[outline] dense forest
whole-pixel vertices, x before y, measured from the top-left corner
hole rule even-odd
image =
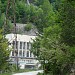
[[[38,0],[32,0],[28,1],[31,3],[29,4],[28,5],[27,0],[16,0],[15,6],[16,18],[16,23],[25,23],[23,24],[32,23],[39,29],[37,30],[41,30],[38,32],[42,32],[43,30],[43,28],[48,27],[51,22],[50,20],[54,20],[56,18],[52,18],[57,15],[53,14],[56,12],[53,12],[52,7],[53,6],[49,4],[51,3],[47,0],[48,1],[40,0],[42,1]],[[8,0],[1,0],[0,3],[0,11],[1,15],[0,13],[1,17],[0,20],[1,18],[0,22],[1,20],[0,24],[1,22],[0,27],[3,27],[4,21],[6,20],[4,20],[6,16],[7,5],[8,5],[8,4],[7,4]],[[10,0],[9,5],[8,14],[8,16],[7,14],[8,18],[7,23],[8,23],[6,29],[7,27],[6,31],[10,26],[10,29],[12,29],[11,23],[13,23],[14,14],[13,9],[14,11],[13,6],[13,2],[14,1]],[[51,17],[50,13],[51,15],[52,13],[53,17]]]
[[[75,72],[75,1],[73,0],[29,0],[29,4],[27,1],[28,0],[15,0],[15,9],[16,19],[16,23],[22,23],[24,24],[31,23],[37,27],[38,31],[38,36],[35,41],[34,39],[32,45],[32,50],[31,50],[40,62],[42,65],[44,71],[44,75],[70,75],[72,72],[73,69]],[[13,10],[14,12],[13,5],[13,0],[10,0],[9,6],[10,5],[7,18],[7,24],[5,28],[4,27],[5,20],[6,16],[7,4],[8,0],[0,0],[0,30],[2,29],[4,33],[10,33],[12,30],[12,26],[14,15]],[[4,38],[1,38],[1,40],[4,40]],[[2,48],[1,45],[0,47]],[[1,48],[0,50],[1,52]],[[1,58],[0,60],[1,62]],[[3,64],[2,62],[1,64]],[[1,67],[0,69],[2,69]],[[41,73],[40,75],[42,75]],[[2,35],[0,36],[1,37]]]

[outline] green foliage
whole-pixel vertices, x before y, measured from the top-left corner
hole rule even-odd
[[[4,34],[10,33],[12,29],[12,25],[11,21],[7,19],[5,22],[5,15],[6,14],[2,13],[0,15],[1,16],[0,19],[0,29],[4,28],[2,29],[4,29]],[[6,21],[6,25],[5,23]]]
[[[25,31],[30,31],[32,28],[32,24],[30,23],[28,23],[24,28]]]
[[[1,75],[11,75],[11,73],[2,73],[4,74],[0,74]]]
[[[42,9],[38,8],[38,7],[33,5],[33,4],[28,5],[22,1],[18,1],[16,4],[16,16],[17,22],[23,23],[32,22],[33,23],[38,20],[38,18],[42,13]]]
[[[46,28],[45,26],[43,33],[43,35],[39,35],[39,37],[35,38],[37,39],[33,41],[35,42],[32,44],[32,51],[37,58],[39,59],[43,66],[44,71],[47,75],[48,72],[49,74],[52,73],[52,75],[67,75],[67,74],[69,75],[71,71],[72,67],[73,68],[75,67],[73,66],[75,63],[74,64],[75,60],[74,61],[75,57],[75,49],[74,45],[75,47],[74,39],[75,41],[74,35],[75,37],[74,33],[75,35],[75,30],[74,26],[75,28],[74,21],[74,9],[75,11],[74,1],[72,2],[66,1],[62,0],[60,3],[62,4],[57,4],[61,7],[58,7],[58,11],[59,11],[57,16],[54,17],[54,16],[50,14],[52,17],[57,19],[52,19],[53,20],[52,23],[49,23],[50,24],[52,25],[48,27]],[[54,25],[52,24],[53,22],[54,21],[55,21]],[[60,11],[60,16],[58,16],[59,14]],[[50,13],[48,9],[48,11],[47,14],[49,12]],[[45,17],[47,15],[46,13]],[[51,17],[49,15],[49,18]],[[47,25],[48,23],[48,22],[47,20]],[[46,23],[45,21],[44,25]],[[46,10],[43,6],[44,9],[43,10],[45,9]],[[49,19],[49,21],[51,20]],[[63,6],[60,6],[61,5]]]
[[[0,14],[1,18],[0,16],[0,28],[2,28],[4,23],[5,18],[5,14]]]
[[[65,1],[65,3],[63,3],[64,8],[63,6],[61,9],[60,15],[61,14],[60,16],[61,20],[62,34],[63,41],[67,44],[71,46],[75,45],[75,12],[74,14],[75,10],[75,5],[74,7],[75,2],[73,2],[75,1],[71,2],[67,1],[69,2]]]
[[[9,59],[9,53],[10,51],[8,47],[7,41],[3,35],[2,34],[2,30],[0,28],[0,71],[5,71],[5,69],[6,69],[8,64],[7,60]]]
[[[40,16],[35,23],[37,28],[38,28],[39,32],[43,32],[43,29],[51,25],[54,25],[55,21],[57,18],[56,17],[57,15],[58,14],[53,11],[53,7],[52,6],[48,0],[42,0],[40,1],[41,0],[38,1],[39,5],[40,6],[37,6],[41,8],[43,12],[41,16],[40,14]]]
[[[44,75],[42,73],[38,73],[37,75]]]
[[[27,17],[25,10],[27,10],[26,4],[22,1],[19,1],[16,5],[16,14],[17,22],[24,23],[27,21],[23,21],[27,19],[24,17]],[[21,21],[21,19],[22,19],[22,20]]]
[[[3,14],[6,10],[7,2],[7,1],[8,0],[0,0],[0,9]]]
[[[43,33],[42,35],[38,35],[40,36],[36,38],[37,39],[33,41],[35,42],[32,44],[32,52],[33,52],[36,57],[37,55],[37,59],[39,59],[43,66],[43,68],[46,74],[48,73],[52,73],[54,75],[70,75],[71,69],[74,68],[75,56],[75,40],[74,42],[75,38],[75,27],[74,23],[75,25],[74,21],[75,23],[74,19],[75,21],[74,17],[75,18],[74,16],[75,12],[74,14],[75,8],[75,1],[61,0],[60,1],[60,3],[58,0],[57,0],[55,6],[57,5],[58,6],[54,9],[52,9],[51,13],[53,13],[53,10],[55,10],[55,14],[56,12],[58,13],[57,16],[54,16],[50,14],[50,16],[49,15],[50,11],[49,11],[51,8],[48,9],[47,7],[46,9],[45,3],[47,6],[48,4],[47,2],[43,3],[45,2],[42,2],[42,7],[41,5],[39,5],[43,10],[43,12],[48,14],[46,14],[45,15],[46,20],[48,18],[48,20],[47,21],[47,25],[49,24],[50,26],[44,28]],[[46,21],[42,22],[44,23],[45,26]],[[50,18],[51,16],[52,20],[51,22]],[[44,11],[45,10],[46,10],[47,8],[47,10],[48,12],[45,11],[45,12]],[[49,18],[46,16],[48,15],[49,17]],[[43,24],[42,27],[44,27]],[[57,3],[59,2],[59,4]],[[44,6],[43,4],[44,3]],[[56,11],[57,10],[59,11]],[[58,16],[59,15],[61,16]],[[44,18],[43,19],[44,21]]]
[[[17,0],[16,3],[15,7],[16,5],[16,22],[19,23],[25,23],[30,22],[34,24],[35,24],[35,25],[38,29],[40,33],[43,32],[43,29],[49,26],[54,24],[56,19],[56,17],[55,19],[56,13],[52,10],[53,8],[49,1],[47,0],[40,0],[42,1],[38,0],[34,1],[35,2],[31,1],[35,4],[31,4],[29,5],[25,3],[27,2],[23,0],[21,1],[22,0]],[[10,7],[8,14],[9,19],[13,22],[13,15],[12,11],[13,13],[13,8],[11,3],[13,2],[10,3],[11,7],[10,5],[11,9]],[[3,13],[5,13],[6,6],[7,4],[7,0],[5,1],[1,1],[1,8],[2,6],[1,11]]]
[[[75,57],[72,58],[72,54],[71,56],[72,52],[70,51],[72,51],[69,46],[68,46],[63,43],[62,43],[61,39],[60,35],[61,37],[61,27],[58,25],[53,25],[55,26],[51,26],[45,29],[44,28],[44,33],[41,37],[35,38],[37,39],[33,41],[35,42],[32,44],[32,51],[38,58],[42,64],[43,66],[43,68],[46,74],[50,72],[52,72],[53,75],[61,75],[59,74],[65,75],[71,71],[72,63]]]
[[[6,23],[7,21],[7,24],[2,26],[5,26],[3,27],[4,29],[4,34],[6,34],[11,33],[13,29],[12,30],[13,26],[13,25],[10,20],[7,19]]]
[[[32,27],[30,23],[32,23],[37,27],[40,34],[39,35],[36,39],[37,40],[32,40],[35,42],[32,45],[32,51],[37,58],[42,64],[44,70],[46,74],[47,75],[47,73],[52,73],[54,75],[64,75],[68,74],[71,70],[71,67],[72,69],[74,64],[75,66],[75,46],[74,48],[75,44],[75,1],[73,0],[34,0],[33,4],[28,5],[28,4],[24,3],[27,1],[25,0],[16,0],[16,22],[21,23],[29,23],[26,27],[25,25],[25,30],[29,31]],[[5,17],[5,13],[7,2],[7,0],[1,0],[0,3],[0,28],[2,28],[4,23]],[[8,19],[7,22],[7,27],[5,27],[5,29],[6,33],[10,31],[11,31],[11,23]],[[11,7],[9,10],[11,10],[8,15],[9,18],[10,16],[10,19],[13,23],[13,13],[12,13],[13,11],[12,4]],[[4,51],[5,45],[1,43],[1,45],[4,45],[1,47]],[[2,68],[5,69],[5,68],[6,67]],[[3,57],[2,55],[1,58]],[[2,47],[4,47],[3,49]]]

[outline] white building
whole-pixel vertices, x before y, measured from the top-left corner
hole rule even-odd
[[[10,56],[12,63],[13,63],[17,62],[15,60],[15,52],[14,52],[17,48],[18,52],[18,62],[21,67],[19,68],[32,68],[36,67],[36,66],[38,62],[34,56],[32,52],[31,54],[30,48],[31,50],[31,43],[29,43],[34,41],[31,39],[35,39],[36,37],[37,36],[33,36],[25,35],[17,34],[17,42],[15,47],[15,34],[7,34],[6,37],[10,43],[10,47],[12,47],[12,52],[11,50]]]

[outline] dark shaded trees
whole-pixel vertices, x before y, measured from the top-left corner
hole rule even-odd
[[[71,46],[74,46],[75,44],[75,12],[74,14],[75,10],[75,4],[74,6],[75,2],[73,1],[65,1],[65,3],[63,5],[60,16],[62,22],[61,23],[62,31],[62,35],[63,41],[67,44]]]

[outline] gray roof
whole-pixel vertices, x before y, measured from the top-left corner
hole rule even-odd
[[[24,29],[27,24],[24,24],[16,23],[16,30],[18,34],[19,34],[31,35],[32,37],[32,35],[36,36],[36,32],[38,32],[37,28],[33,25],[32,26],[31,30],[27,31]]]

